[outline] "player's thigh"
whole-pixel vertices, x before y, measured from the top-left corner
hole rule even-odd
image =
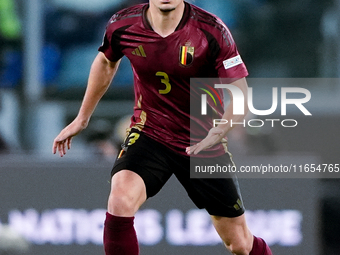
[[[117,216],[133,216],[138,209],[145,201],[147,197],[145,184],[142,178],[136,173],[132,171],[128,170],[121,170],[112,176],[111,183],[111,189],[108,204],[108,212]]]
[[[147,136],[143,133],[135,129],[131,129],[124,143],[111,172],[112,180],[112,186],[109,201],[109,211],[113,210],[117,213],[131,214],[136,211],[143,202],[148,198],[157,194],[173,173],[167,163],[168,160],[166,148],[162,145]],[[118,206],[117,203],[122,203],[122,206]],[[129,207],[123,210],[123,206]]]
[[[227,247],[231,250],[244,250],[249,252],[251,250],[253,241],[253,236],[249,230],[246,223],[245,215],[243,213],[241,216],[228,218],[230,217],[212,216],[211,217],[216,230],[220,236]]]

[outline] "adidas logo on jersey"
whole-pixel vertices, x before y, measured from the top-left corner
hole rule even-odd
[[[139,46],[135,49],[132,51],[132,54],[137,56],[146,57],[146,55],[142,45]]]

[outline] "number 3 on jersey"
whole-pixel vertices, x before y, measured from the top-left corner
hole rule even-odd
[[[171,90],[171,86],[170,81],[168,76],[165,72],[161,72],[161,71],[156,73],[156,76],[161,77],[162,77],[161,82],[163,84],[166,86],[165,89],[160,89],[159,92],[161,94],[168,94]]]

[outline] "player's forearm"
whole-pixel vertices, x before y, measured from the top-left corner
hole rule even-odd
[[[236,81],[232,83],[234,85],[239,88],[242,92],[244,97],[244,114],[239,115],[235,115],[233,107],[234,107],[233,97],[231,95],[231,99],[230,102],[225,111],[222,117],[222,119],[227,120],[227,124],[226,122],[225,125],[223,121],[219,124],[217,126],[223,130],[223,137],[236,125],[232,125],[232,123],[241,122],[243,121],[248,111],[248,106],[247,102],[248,94],[248,86],[246,81],[244,77],[241,79]]]
[[[221,121],[221,124],[220,124],[216,125],[223,130],[223,135],[221,136],[225,137],[228,132],[235,126],[235,123],[242,122],[244,119],[248,111],[248,105],[247,107],[246,103],[244,107],[245,111],[243,115],[234,115],[233,112],[233,102],[231,101],[224,113],[222,117],[223,120],[227,120],[227,122],[226,124],[222,124],[225,121]],[[231,124],[234,123],[233,125]]]
[[[111,62],[107,60],[103,53],[99,53],[92,64],[89,76],[87,87],[80,110],[79,111],[77,118],[80,121],[86,126],[88,122],[98,103],[109,87],[120,62]]]

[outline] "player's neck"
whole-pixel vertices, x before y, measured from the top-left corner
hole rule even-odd
[[[162,11],[154,5],[150,4],[149,8],[147,11],[147,17],[150,24],[154,31],[163,37],[166,37],[171,34],[175,31],[183,16],[185,5],[183,1],[182,3],[173,10],[169,11],[166,12]]]

